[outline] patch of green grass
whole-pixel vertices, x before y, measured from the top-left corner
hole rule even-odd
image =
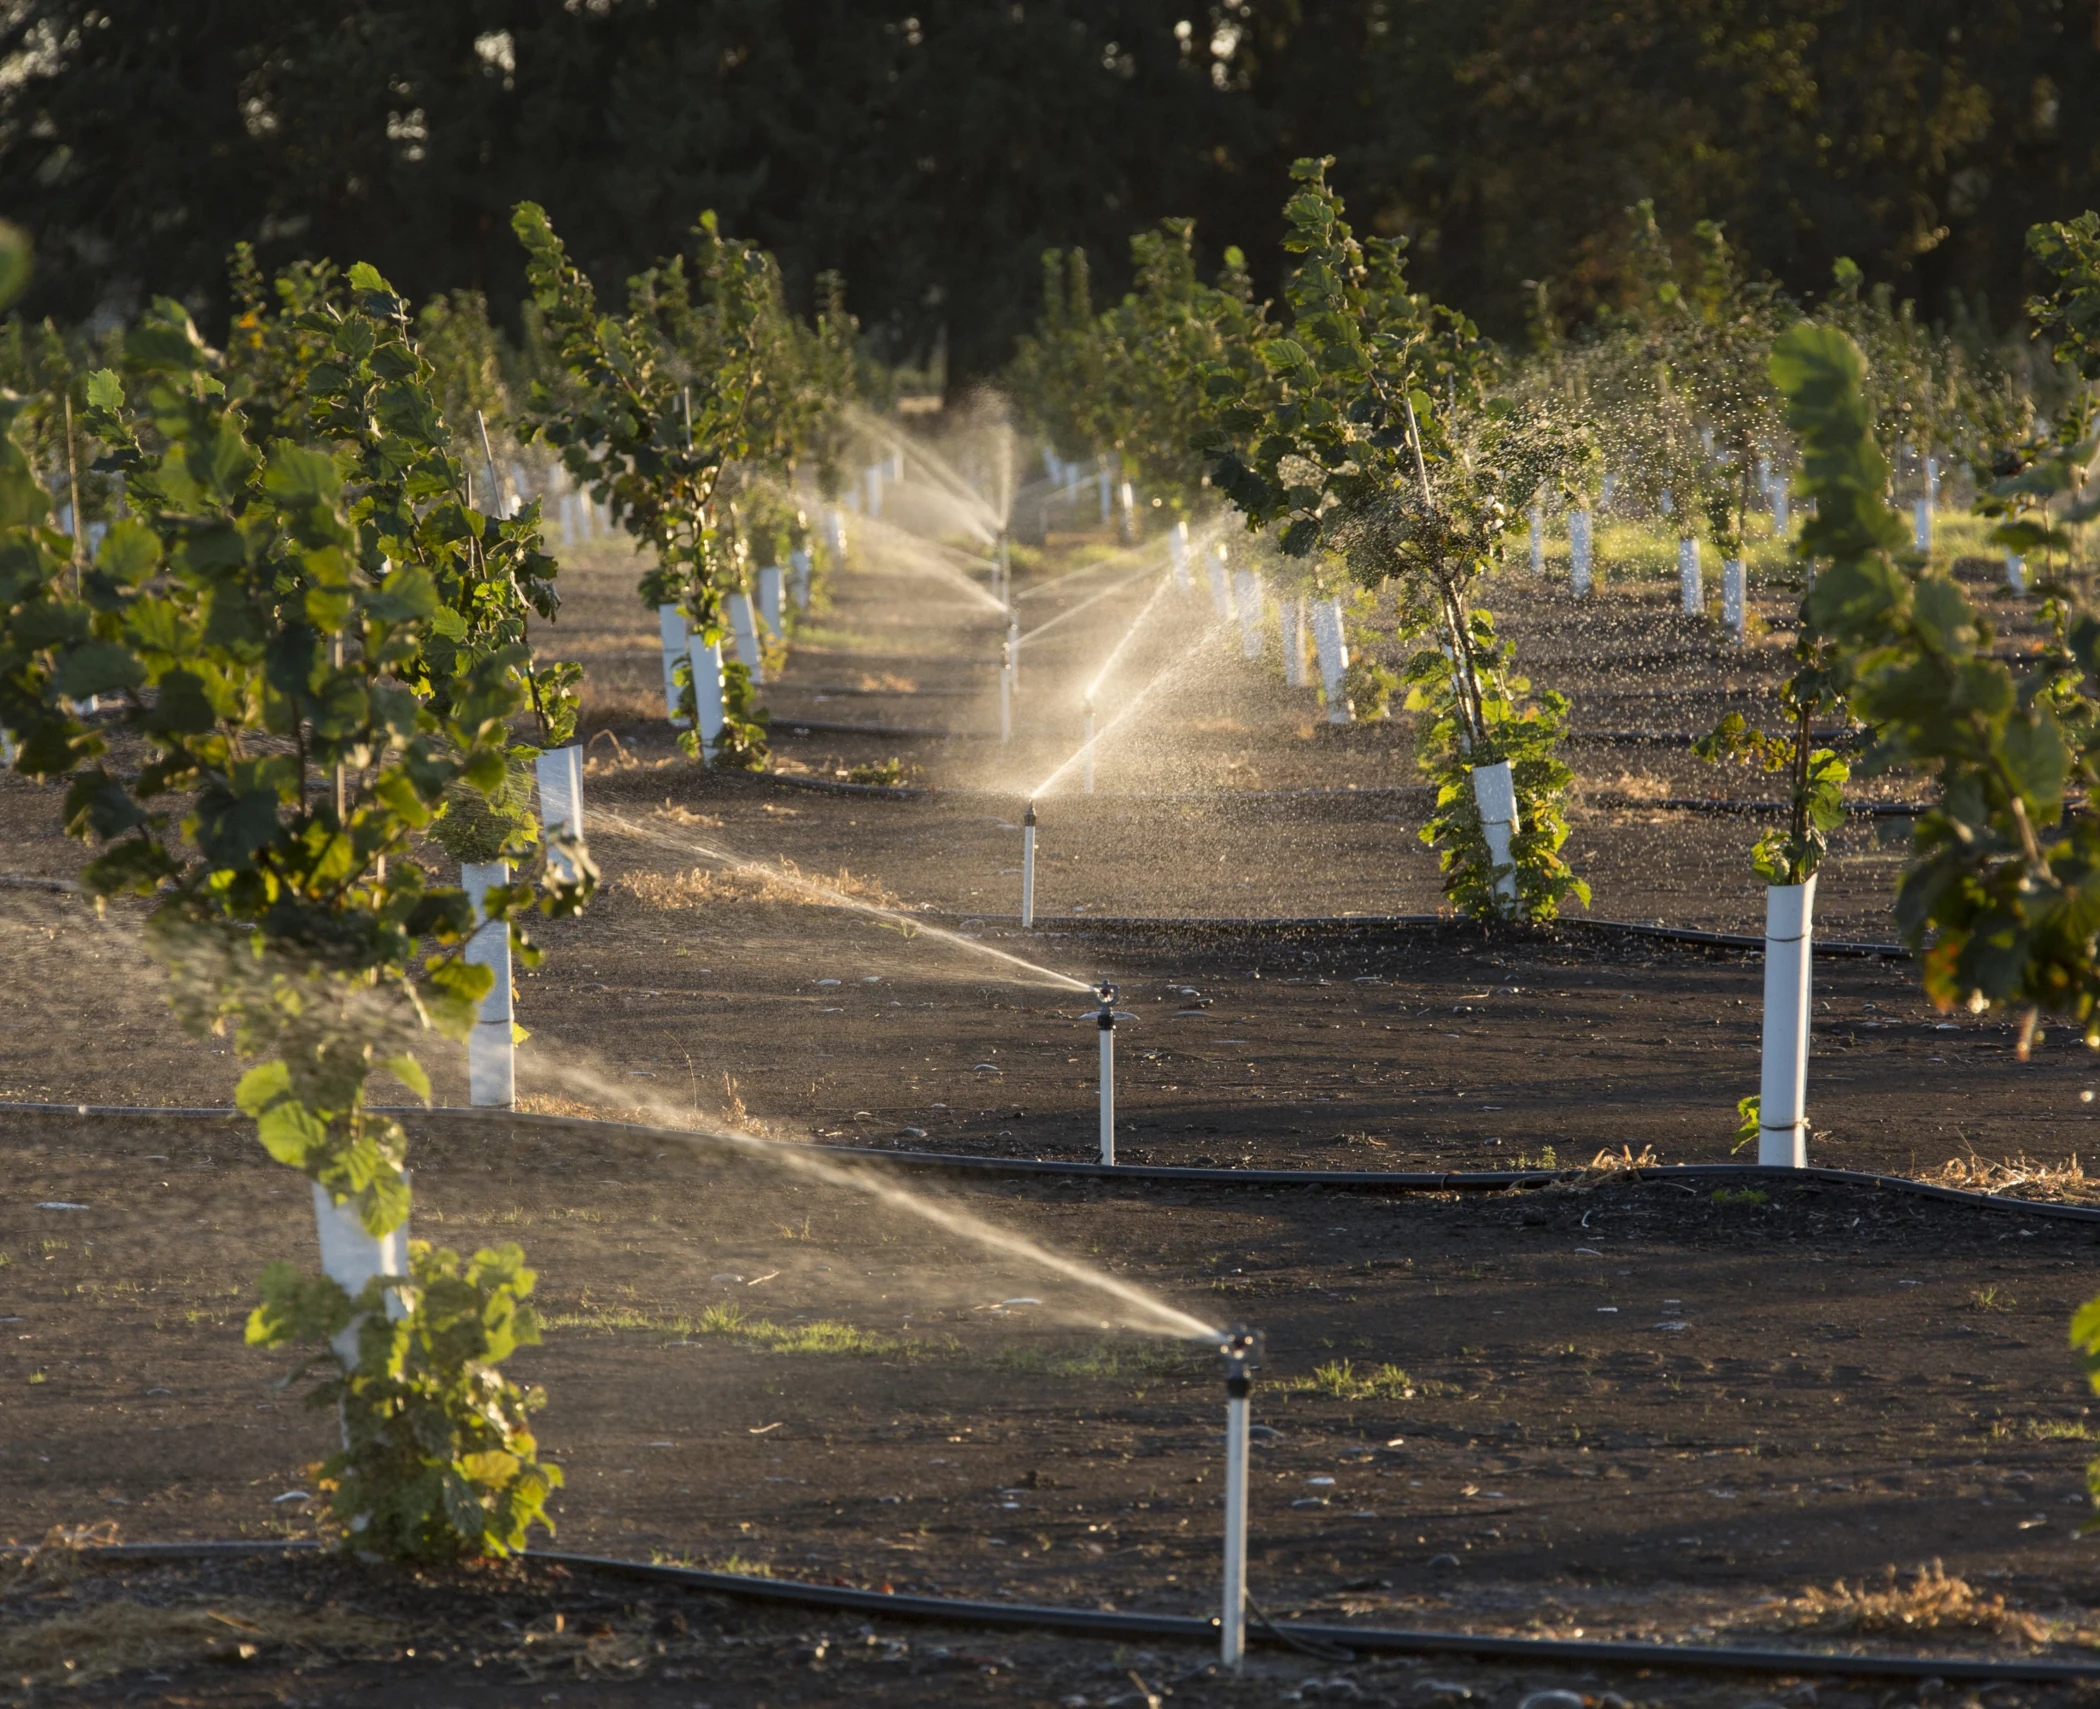
[[[1722,1188],[1712,1193],[1712,1202],[1718,1206],[1761,1206],[1770,1203],[1769,1194],[1763,1190],[1754,1188],[1732,1189]]]
[[[1990,1284],[1972,1291],[1970,1298],[1971,1308],[1979,1312],[2008,1312],[2016,1308],[2018,1301],[1998,1284]]]
[[[1345,1401],[1414,1398],[1419,1387],[1406,1371],[1390,1363],[1358,1370],[1352,1361],[1344,1359],[1319,1365],[1311,1375],[1285,1379],[1278,1386],[1283,1392],[1317,1394]]]
[[[692,1335],[722,1337],[765,1350],[782,1353],[845,1354],[864,1356],[906,1354],[921,1351],[923,1342],[869,1332],[838,1320],[823,1319],[782,1325],[765,1318],[750,1318],[739,1305],[718,1305],[707,1308],[689,1329]]]

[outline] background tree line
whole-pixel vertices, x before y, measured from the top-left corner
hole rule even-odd
[[[1335,182],[1370,231],[1409,238],[1415,283],[1502,337],[1581,318],[1632,289],[1630,205],[1649,198],[1665,231],[1719,219],[1751,270],[1813,295],[1845,254],[1937,316],[1961,301],[2007,319],[2023,291],[2024,230],[2100,200],[2100,0],[1159,0],[564,0],[313,0],[16,0],[0,29],[0,211],[30,228],[40,253],[31,311],[72,319],[170,292],[222,318],[228,251],[247,238],[267,267],[297,255],[369,256],[412,298],[473,287],[509,317],[525,294],[506,211],[522,197],[542,201],[604,289],[675,246],[701,208],[779,256],[792,300],[806,313],[826,269],[846,275],[849,305],[893,360],[944,355],[951,380],[1000,368],[1037,311],[1042,250],[1084,245],[1105,293],[1126,285],[1129,237],[1167,215],[1194,216],[1203,255],[1232,243],[1273,258],[1291,159],[1333,153]]]

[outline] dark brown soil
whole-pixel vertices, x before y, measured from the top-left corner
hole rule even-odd
[[[1018,799],[970,792],[1063,760],[1053,704],[1020,744],[780,734],[783,761],[815,779],[894,752],[941,789],[915,798],[838,795],[694,771],[643,720],[656,671],[644,618],[605,559],[570,609],[623,760],[592,771],[592,840],[610,881],[586,919],[545,927],[546,966],[520,982],[521,1084],[533,1108],[746,1124],[778,1137],[1053,1157],[1092,1154],[1095,1034],[1083,995],[983,952],[1118,981],[1122,1159],[1353,1168],[1478,1168],[1648,1148],[1666,1161],[1723,1161],[1757,1065],[1757,960],[1566,930],[1486,934],[1466,925],[1187,929],[1164,917],[1434,912],[1420,797],[1363,792],[1411,782],[1404,720],[1334,730],[1230,647],[1173,697],[1157,733],[1105,754],[1098,795],[1045,797],[1042,928],[1014,930]],[[935,1189],[941,1204],[1216,1320],[1247,1319],[1269,1333],[1257,1466],[1255,1591],[1271,1609],[1421,1626],[1740,1637],[1794,1630],[1772,1597],[1930,1563],[2076,1628],[2099,1586],[2076,1534],[2095,1422],[2064,1332],[2091,1260],[2091,1230],[1807,1183],[1699,1189],[1598,1179],[1524,1199],[981,1182]],[[1088,1282],[864,1192],[676,1142],[454,1124],[417,1121],[416,1233],[456,1246],[519,1239],[539,1271],[549,1337],[515,1364],[550,1393],[543,1438],[567,1472],[561,1546],[952,1594],[1203,1612],[1215,1593],[1220,1392],[1214,1373]],[[1,1240],[0,1535],[115,1519],[129,1538],[308,1535],[312,1473],[332,1434],[240,1340],[260,1265],[312,1250],[305,1190],[233,1125],[11,1115]],[[1751,1684],[1275,1661],[1229,1687],[1184,1653],[775,1616],[532,1572],[428,1584],[310,1563],[124,1572],[8,1601],[18,1626],[87,1606],[238,1601],[257,1626],[331,1604],[379,1623],[219,1665],[197,1647],[89,1690],[142,1701],[661,1702],[1140,1702],[1167,1684],[1185,1702],[1506,1700],[1544,1683],[1638,1702],[1748,1702]],[[2088,1149],[2093,1070],[2055,1039],[2023,1067],[2002,1026],[1929,1012],[1902,961],[1818,962],[1814,1161],[1906,1173]],[[128,909],[20,886],[0,890],[14,999],[0,1015],[0,1098],[225,1105],[239,1062],[172,1028]],[[1749,820],[1584,809],[1572,847],[1605,915],[1756,928]],[[920,665],[798,653],[777,703],[816,716],[816,690],[914,674],[921,699],[830,694],[827,717],[987,727],[963,621],[893,601],[874,570],[842,587],[834,628]],[[1819,913],[1831,932],[1885,939],[1891,862],[1867,827],[1841,844]],[[825,906],[701,851],[793,864],[960,925],[962,942]],[[0,864],[14,877],[68,874],[55,793],[0,780]],[[1628,794],[1716,793],[1680,748],[1578,747],[1586,787]],[[1722,655],[1683,621],[1625,596],[1588,619],[1628,653]],[[1696,663],[1649,729],[1696,729],[1737,679]],[[1632,727],[1617,671],[1605,660],[1578,715],[1594,729]],[[1544,654],[1557,612],[1540,596],[1503,624]],[[1880,1636],[1893,1645],[2002,1642],[1961,1627]],[[607,1630],[541,1645],[564,1608]],[[461,1098],[463,1075],[440,1047],[440,1098]],[[1103,930],[1087,913],[1163,920]],[[1768,684],[1770,659],[1726,669]]]

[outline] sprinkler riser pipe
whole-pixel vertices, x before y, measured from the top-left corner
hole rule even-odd
[[[1695,538],[1680,538],[1678,546],[1678,566],[1680,581],[1681,606],[1684,615],[1695,617],[1704,616],[1704,592],[1700,542]]]
[[[1266,604],[1265,593],[1261,579],[1255,571],[1243,567],[1234,572],[1233,599],[1241,630],[1243,659],[1259,659],[1262,649],[1262,627]]]
[[[1306,668],[1308,613],[1308,601],[1302,595],[1293,598],[1284,608],[1283,633],[1286,685],[1292,688],[1304,688],[1309,686]]]
[[[1222,1588],[1220,1619],[1220,1663],[1226,1668],[1239,1669],[1245,1657],[1246,1562],[1250,1421],[1251,1402],[1244,1377],[1229,1386],[1226,1413],[1224,1521]]]
[[[1104,1016],[1099,1025],[1099,1162],[1105,1166],[1113,1166],[1116,1162],[1115,1139],[1114,1024],[1112,1014]]]
[[[1035,903],[1035,865],[1037,830],[1033,805],[1031,802],[1024,819],[1023,832],[1021,922],[1023,929],[1032,929],[1034,923]]]
[[[1312,622],[1315,647],[1331,724],[1343,724],[1352,721],[1353,711],[1344,692],[1349,659],[1340,600],[1329,599],[1315,603],[1312,610]]]
[[[1519,818],[1510,762],[1503,761],[1473,768],[1471,778],[1483,834],[1493,863],[1496,868],[1511,867],[1511,847]],[[1516,913],[1519,897],[1514,868],[1493,879],[1493,891],[1505,912]]]
[[[462,955],[467,964],[489,968],[494,979],[480,1003],[468,1041],[469,1103],[475,1107],[511,1108],[515,1101],[511,942],[507,923],[487,918],[485,904],[488,889],[508,885],[512,871],[506,861],[462,864],[462,884],[479,922]]]
[[[763,685],[765,681],[762,656],[759,647],[752,603],[748,595],[740,590],[729,593],[726,600],[730,621],[732,641],[738,661],[744,665],[754,685]]]
[[[409,1276],[407,1221],[382,1236],[367,1232],[353,1201],[338,1205],[327,1188],[314,1181],[311,1187],[322,1273],[355,1298],[374,1277],[405,1277]],[[360,1317],[331,1337],[330,1346],[346,1370],[357,1368]],[[398,1321],[407,1313],[399,1293],[391,1290],[385,1298],[388,1319]]]
[[[1806,1166],[1805,1092],[1812,983],[1812,917],[1816,878],[1812,875],[1803,884],[1767,887],[1758,1163],[1764,1166],[1798,1168]]]
[[[535,760],[543,836],[548,839],[548,861],[564,882],[575,883],[578,875],[569,856],[552,845],[553,837],[563,834],[580,842],[584,836],[582,746],[573,744],[565,747],[541,752]]]
[[[783,588],[784,577],[781,566],[776,563],[759,567],[758,575],[759,597],[758,603],[760,615],[769,632],[777,637],[784,632]]]
[[[1592,557],[1593,523],[1592,513],[1587,509],[1572,511],[1568,517],[1571,569],[1571,590],[1578,597],[1585,597],[1591,592],[1593,581]]]
[[[1746,639],[1747,619],[1745,563],[1739,559],[1730,559],[1723,562],[1722,605],[1724,626],[1732,633],[1739,645]]]
[[[676,666],[687,653],[689,632],[683,610],[676,604],[659,605],[660,636],[667,717],[674,727],[685,727],[686,720],[680,715],[678,687],[675,680]]]
[[[702,764],[710,764],[713,750],[725,724],[724,681],[719,643],[703,644],[697,634],[688,641]]]

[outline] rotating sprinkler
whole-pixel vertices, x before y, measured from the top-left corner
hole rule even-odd
[[[1224,1546],[1220,1632],[1220,1659],[1222,1666],[1237,1669],[1244,1659],[1247,1594],[1246,1573],[1251,1373],[1263,1353],[1260,1332],[1234,1325],[1221,1339],[1217,1349],[1224,1360],[1227,1399]]]
[[[1021,923],[1023,930],[1032,929],[1034,922],[1035,863],[1037,818],[1034,799],[1026,804],[1023,822]]]
[[[1117,1018],[1132,1018],[1114,1008],[1118,988],[1104,977],[1094,989],[1100,1003],[1095,1018],[1098,1026],[1100,1045],[1099,1104],[1099,1161],[1106,1167],[1116,1163],[1114,1128],[1114,1031]]]

